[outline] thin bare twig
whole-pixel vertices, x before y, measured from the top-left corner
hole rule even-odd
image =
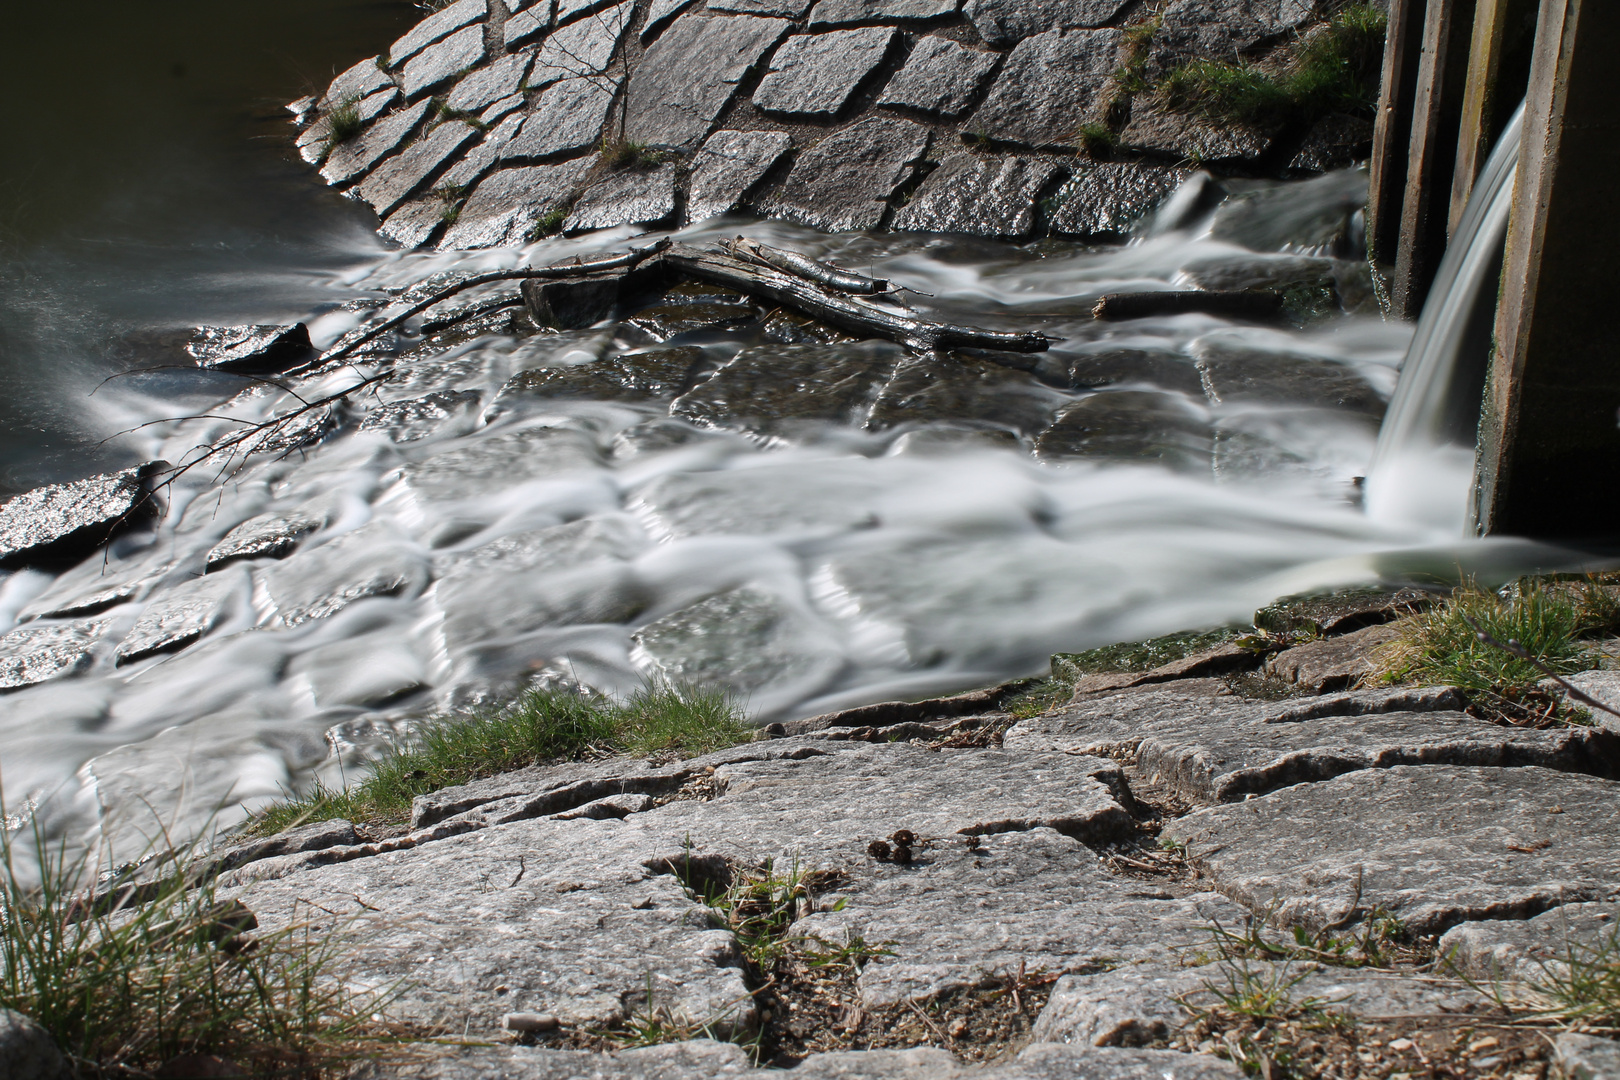
[[[1488,633],[1471,617],[1459,611],[1459,616],[1474,630],[1477,640],[1486,645],[1501,649],[1529,663],[1564,688],[1569,695],[1584,704],[1620,718],[1620,711],[1584,693],[1527,650],[1517,640],[1511,639],[1504,643]]]

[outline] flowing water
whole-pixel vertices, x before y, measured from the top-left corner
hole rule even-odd
[[[1280,593],[1378,580],[1498,576],[1569,563],[1569,554],[1514,541],[1464,541],[1452,520],[1361,512],[1353,488],[1374,453],[1377,405],[1391,394],[1411,332],[1374,314],[1314,313],[1293,328],[1241,325],[1196,315],[1096,324],[1088,309],[1105,292],[1333,272],[1354,295],[1357,267],[1323,255],[1355,234],[1335,227],[1364,195],[1365,175],[1352,171],[1297,184],[1241,183],[1212,215],[1189,188],[1127,245],[1003,244],[911,236],[829,236],[778,224],[731,220],[684,233],[692,242],[743,233],[903,283],[920,311],[995,327],[1039,327],[1062,340],[1046,362],[1065,369],[1129,353],[1145,359],[1139,373],[1093,389],[1057,388],[1032,376],[1013,388],[1013,410],[1056,412],[1093,396],[1148,391],[1196,436],[1163,463],[1033,458],[1025,441],[945,417],[888,427],[807,421],[744,432],[672,422],[665,407],[568,398],[489,411],[495,392],[516,372],[589,363],[634,346],[608,331],[521,338],[492,330],[437,356],[402,356],[399,377],[355,405],[358,413],[434,391],[477,395],[477,404],[417,442],[350,428],[316,448],[217,480],[198,469],[175,484],[158,528],[58,577],[27,571],[0,579],[0,631],[108,580],[142,583],[135,600],[107,611],[87,670],[0,697],[0,773],[10,808],[29,802],[52,834],[86,835],[107,819],[139,833],[155,818],[185,833],[212,815],[222,824],[318,776],[336,783],[419,717],[501,697],[534,680],[577,681],[618,693],[662,675],[730,685],[761,719],[801,716],[877,700],[938,694],[1041,671],[1052,653],[1244,618]],[[161,154],[122,191],[108,183],[98,210],[6,238],[5,332],[7,473],[16,488],[114,461],[183,454],[234,427],[226,418],[147,427],[100,448],[103,435],[212,404],[240,385],[226,377],[164,372],[92,387],[137,359],[108,345],[139,331],[212,321],[304,318],[324,344],[362,318],[352,305],[444,272],[514,266],[624,247],[624,232],[505,251],[408,255],[385,251],[356,215],[269,146],[246,166],[197,173]],[[118,667],[112,650],[143,612],[203,580],[218,617],[188,648]],[[202,578],[203,555],[233,526],[266,512],[321,522],[291,558],[240,563]],[[215,414],[253,419],[287,403],[278,395],[246,395]],[[721,363],[747,342],[715,332],[690,339]],[[304,394],[348,386],[365,365],[326,374]],[[1323,383],[1363,387],[1361,406],[1340,407]],[[355,5],[344,16],[386,22],[394,12]],[[240,141],[240,124],[184,138]],[[1283,372],[1275,386],[1242,371]]]

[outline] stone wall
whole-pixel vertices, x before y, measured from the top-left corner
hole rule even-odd
[[[1371,125],[1342,115],[1307,123],[1223,123],[1170,109],[1157,94],[1131,91],[1192,58],[1277,55],[1322,22],[1333,0],[964,0],[849,0],[458,0],[427,17],[383,54],[341,73],[324,93],[294,102],[300,152],[327,182],[376,210],[384,236],[404,246],[483,247],[517,243],[542,235],[628,225],[679,225],[738,210],[835,231],[888,228],[1022,238],[1034,235],[1118,236],[1199,165],[1221,172],[1280,175],[1344,166],[1366,147]],[[1107,161],[1078,150],[1089,141]]]

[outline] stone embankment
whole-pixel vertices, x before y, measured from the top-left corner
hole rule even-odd
[[[1316,32],[1335,6],[1322,0],[1175,0],[1167,5],[1125,0],[656,0],[460,0],[432,14],[383,53],[343,72],[323,91],[294,103],[300,152],[327,181],[376,211],[383,235],[407,247],[478,248],[618,226],[676,226],[739,210],[832,231],[886,228],[1020,238],[1034,235],[1119,236],[1188,177],[1192,163],[1242,175],[1301,175],[1350,164],[1370,145],[1371,124],[1353,116],[1224,122],[1172,109],[1144,87],[1192,59],[1246,57],[1258,60]],[[1108,161],[1076,154],[1087,143]]]

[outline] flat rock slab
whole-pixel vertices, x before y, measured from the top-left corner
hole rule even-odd
[[[1120,143],[1129,149],[1187,160],[1208,161],[1260,158],[1270,147],[1278,130],[1237,122],[1217,123],[1196,115],[1172,111],[1155,102],[1145,101],[1133,110],[1131,119],[1120,134]]]
[[[155,511],[151,481],[168,463],[154,462],[73,482],[47,485],[25,492],[0,503],[0,569],[80,561],[123,530],[144,523]]]
[[[1104,163],[1093,166],[1074,178],[1057,192],[1049,219],[1051,230],[1065,235],[1123,237],[1175,191],[1191,174],[1184,169],[1140,163]]]
[[[1119,30],[1048,31],[1023,40],[1010,53],[990,94],[967,122],[965,130],[996,141],[1017,143],[1034,147],[1072,147],[1077,145],[1079,128],[1089,120],[1097,119],[1107,104],[1106,89],[1118,64]]]
[[[1439,941],[1439,952],[1462,974],[1473,979],[1546,982],[1551,973],[1566,971],[1570,960],[1595,962],[1612,949],[1620,928],[1620,905],[1587,902],[1564,904],[1531,919],[1491,920],[1463,923],[1448,930]]]
[[[625,137],[628,141],[651,145],[695,146],[703,141],[749,71],[788,31],[791,25],[787,19],[708,16],[689,14],[681,16],[647,51],[629,83],[625,108]]]
[[[471,23],[483,19],[487,13],[487,0],[458,0],[424,19],[394,43],[389,50],[389,67],[397,67],[423,49]]]
[[[745,349],[720,369],[676,400],[671,407],[671,415],[703,426],[767,432],[780,431],[798,421],[831,421],[863,426],[883,384],[891,374],[902,350],[885,342],[843,345],[757,346]]]
[[[41,625],[29,624],[0,636],[0,691],[13,690],[84,671],[94,661],[93,650],[113,624],[107,617]]]
[[[544,41],[535,57],[528,81],[530,89],[539,89],[559,80],[600,76],[604,74],[629,23],[633,10],[633,3],[625,2],[598,12],[554,32]]]
[[[412,99],[427,91],[438,87],[459,73],[480,65],[487,56],[483,25],[471,25],[424,49],[406,63],[401,74],[401,87],[407,99]]]
[[[1571,1032],[1564,1032],[1554,1042],[1554,1064],[1557,1076],[1565,1080],[1620,1080],[1620,1041]]]
[[[928,129],[906,120],[870,117],[829,136],[801,155],[779,189],[758,202],[761,211],[772,216],[786,218],[831,232],[873,229],[883,221],[891,195],[909,178],[913,164],[925,153],[929,139]]]
[[[481,181],[463,206],[455,224],[448,229],[439,246],[446,249],[485,248],[520,244],[528,241],[539,224],[549,215],[571,203],[595,162],[583,159],[550,166],[508,168],[490,174]]]
[[[790,116],[831,117],[840,112],[859,86],[875,71],[898,40],[899,31],[890,27],[874,27],[862,29],[840,30],[791,37],[775,50],[769,68],[752,97],[758,108]]]
[[[686,215],[688,223],[693,223],[723,215],[739,208],[752,190],[790,148],[790,137],[786,132],[720,130],[710,136],[695,156],[691,167]]]
[[[1240,803],[1198,811],[1167,825],[1164,836],[1186,844],[1191,862],[1210,877],[1217,889],[1279,925],[1319,929],[1380,907],[1403,921],[1414,934],[1439,933],[1460,922],[1497,918],[1526,918],[1566,902],[1609,900],[1620,893],[1620,864],[1610,834],[1620,782],[1536,768],[1471,768],[1452,766],[1399,766],[1355,772],[1326,782],[1292,787]]]
[[[545,90],[517,133],[502,147],[502,159],[543,159],[577,153],[595,146],[601,139],[604,124],[617,92],[619,80],[605,77],[580,77],[555,82]]]
[[[964,12],[984,41],[995,46],[1008,46],[1045,31],[1103,27],[1127,5],[1125,0],[979,0],[968,0]]]
[[[1153,390],[1121,390],[1095,393],[1068,407],[1038,439],[1035,454],[1047,461],[1075,458],[1132,463],[1158,464],[1189,473],[1206,473],[1211,469],[1212,438],[1204,410],[1181,395]]]
[[[965,233],[980,236],[1018,238],[1026,237],[1034,227],[1036,198],[1061,172],[1057,165],[1048,161],[1014,157],[984,158],[968,152],[948,156],[895,215],[891,226],[898,230]]]
[[[1168,68],[1191,60],[1214,57],[1226,58],[1244,53],[1268,37],[1298,28],[1317,14],[1315,0],[1174,0],[1163,11],[1159,26],[1152,38],[1149,56],[1149,76],[1156,76]]]
[[[322,110],[329,110],[348,102],[357,102],[379,91],[394,88],[393,82],[380,63],[381,57],[363,59],[340,74],[332,81],[319,104]]]
[[[331,185],[347,183],[364,174],[378,162],[398,148],[423,120],[432,104],[428,101],[421,102],[383,117],[372,124],[359,135],[338,145],[331,150],[320,170],[323,178]]]
[[[459,81],[447,97],[446,106],[457,112],[479,112],[500,100],[519,93],[524,83],[530,64],[534,58],[532,51],[508,55],[470,73]]]
[[[290,555],[304,539],[327,523],[326,515],[299,511],[283,514],[273,513],[256,516],[232,528],[208,553],[205,559],[206,572],[213,572],[238,560],[262,558],[280,559]]]
[[[878,100],[878,104],[916,110],[948,118],[960,116],[973,104],[984,84],[999,62],[997,54],[967,47],[945,37],[928,36],[918,39],[902,69],[887,84]]]
[[[1375,671],[1374,654],[1378,648],[1394,640],[1399,632],[1386,625],[1374,625],[1339,636],[1323,638],[1287,649],[1268,658],[1266,664],[1267,674],[1316,693],[1347,689],[1373,676]]]
[[[282,371],[308,359],[315,353],[304,323],[290,325],[257,325],[197,328],[186,346],[186,351],[202,368],[247,373],[268,373]]]
[[[675,213],[677,169],[673,164],[664,164],[651,169],[627,169],[608,175],[585,190],[562,226],[564,232],[570,233],[629,225],[650,225],[670,220]]]
[[[957,10],[961,0],[820,0],[810,12],[810,25],[812,29],[859,25],[870,23],[923,22],[949,16]]]
[[[482,135],[476,127],[461,120],[451,120],[438,125],[425,137],[415,142],[400,154],[379,164],[370,175],[355,188],[355,194],[372,207],[379,217],[385,217],[423,186],[429,177],[447,166],[462,149]]]

